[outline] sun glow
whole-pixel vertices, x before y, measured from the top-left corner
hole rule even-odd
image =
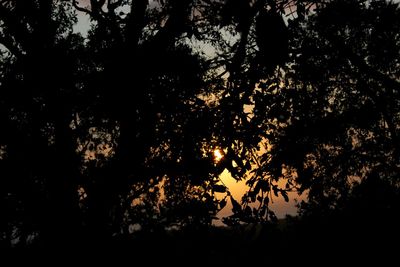
[[[215,162],[219,162],[223,157],[223,155],[219,149],[215,149],[213,155],[214,153],[214,158]]]

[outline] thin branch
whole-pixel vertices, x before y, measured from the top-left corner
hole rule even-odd
[[[81,12],[85,13],[92,16],[92,14],[93,14],[91,10],[85,8],[78,5],[78,1],[76,0],[72,0],[72,1],[74,8]]]

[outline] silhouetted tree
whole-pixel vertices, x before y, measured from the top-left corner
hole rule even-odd
[[[57,228],[58,235],[68,237],[69,229],[77,227],[78,202],[76,196],[76,180],[79,173],[78,158],[75,151],[74,133],[69,126],[75,106],[76,89],[75,85],[78,74],[77,55],[82,49],[80,37],[72,33],[72,26],[75,20],[68,9],[70,5],[63,3],[54,4],[50,1],[3,1],[0,6],[2,55],[1,89],[2,123],[2,150],[4,154],[2,161],[2,201],[6,206],[6,224],[1,233],[7,236],[1,241],[24,244],[39,234],[50,237],[54,234],[53,229]]]
[[[356,191],[367,186],[371,179],[379,180],[375,193],[362,195],[370,200],[375,199],[374,194],[383,196],[387,186],[398,192],[399,183],[398,172],[399,157],[398,150],[399,71],[397,67],[399,60],[399,11],[398,4],[381,1],[364,2],[344,1],[330,1],[316,6],[304,22],[300,16],[294,20],[289,21],[290,37],[290,62],[276,79],[275,83],[268,82],[259,84],[262,92],[255,97],[254,117],[265,123],[266,138],[271,148],[260,158],[264,165],[257,170],[267,178],[254,179],[255,186],[249,197],[255,196],[260,190],[271,196],[271,192],[286,194],[276,186],[269,187],[265,185],[279,179],[287,179],[287,188],[292,188],[294,180],[300,192],[308,193],[308,202],[301,205],[303,213],[329,214],[343,209],[353,210],[352,199],[359,195]],[[399,210],[393,194],[387,194],[387,199],[381,199],[376,202],[381,203],[390,200],[386,204],[369,206],[377,212],[387,213],[389,209],[397,215]]]
[[[214,74],[221,65],[201,54],[194,46],[205,38],[223,45],[221,22],[211,17],[219,14],[226,4],[220,1],[199,3],[188,1],[183,4],[176,1],[50,1],[5,1],[1,3],[2,83],[2,124],[5,130],[2,134],[2,172],[5,177],[2,198],[6,210],[2,241],[5,246],[15,243],[22,246],[34,239],[49,245],[61,245],[81,239],[104,240],[116,233],[126,233],[135,222],[147,228],[177,225],[209,225],[218,208],[219,202],[214,196],[214,191],[225,192],[225,188],[218,184],[218,175],[224,168],[213,161],[213,150],[225,137],[226,129],[218,133],[220,108],[208,101],[224,90],[223,79]],[[77,21],[76,10],[89,16],[92,24],[87,39],[73,32],[73,25]]]
[[[388,199],[378,203],[393,203],[387,210],[397,209],[399,150],[398,134],[399,44],[399,5],[383,1],[357,2],[340,0],[319,2],[295,1],[239,0],[153,1],[145,0],[19,1],[0,2],[0,143],[1,201],[0,242],[3,247],[24,246],[33,243],[55,248],[68,244],[78,247],[86,244],[99,245],[119,237],[123,238],[139,229],[146,233],[159,233],[174,227],[198,230],[210,226],[217,212],[231,200],[234,214],[224,221],[229,224],[275,220],[275,216],[268,203],[278,196],[288,200],[288,190],[308,191],[309,201],[301,205],[303,215],[351,209],[370,197],[373,183]],[[240,201],[234,199],[218,177],[226,168],[235,180],[247,179],[249,190]],[[74,31],[79,16],[89,18],[90,28],[87,35]],[[218,162],[213,156],[216,148],[224,155]],[[287,183],[283,188],[277,185],[283,179]],[[225,194],[220,200],[216,196],[216,192]]]

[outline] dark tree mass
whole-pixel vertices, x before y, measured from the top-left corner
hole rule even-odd
[[[66,248],[83,251],[89,247],[146,250],[159,244],[165,246],[174,242],[183,253],[200,258],[195,252],[206,249],[200,245],[179,245],[193,239],[241,247],[248,245],[248,250],[225,261],[213,254],[229,254],[228,249],[219,251],[209,248],[204,260],[230,264],[269,260],[250,256],[268,250],[284,255],[292,242],[303,243],[302,253],[345,254],[360,247],[366,254],[380,244],[399,241],[400,181],[400,9],[397,1],[371,0],[121,0],[1,0],[0,5],[0,250],[19,251],[34,249],[41,251],[62,251]],[[298,204],[298,216],[278,219],[270,205],[277,197],[289,201],[289,192],[303,193],[307,198]],[[241,199],[236,199],[220,178],[222,171],[228,171],[233,179],[246,182],[247,190]],[[218,228],[212,223],[228,202],[232,207],[232,214],[222,219],[226,227]],[[344,243],[339,251],[333,244],[340,240]]]

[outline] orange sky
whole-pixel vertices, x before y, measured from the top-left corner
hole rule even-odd
[[[278,218],[284,218],[286,214],[292,215],[296,215],[297,211],[296,204],[296,199],[299,201],[304,200],[306,196],[304,194],[300,196],[295,192],[288,192],[289,202],[285,202],[285,200],[281,196],[273,198],[273,203],[270,203],[270,207],[275,213]],[[244,194],[248,188],[246,185],[246,179],[238,182],[233,178],[227,170],[223,170],[225,171],[220,175],[220,178],[224,184],[228,187],[233,197],[239,202]],[[227,204],[217,215],[218,218],[222,218],[228,216],[232,214],[232,205],[230,201],[228,201]],[[281,180],[279,184],[280,187],[284,188],[285,181]],[[220,221],[215,220],[214,223],[216,225],[222,225],[224,224]],[[217,193],[217,198],[225,195]]]

